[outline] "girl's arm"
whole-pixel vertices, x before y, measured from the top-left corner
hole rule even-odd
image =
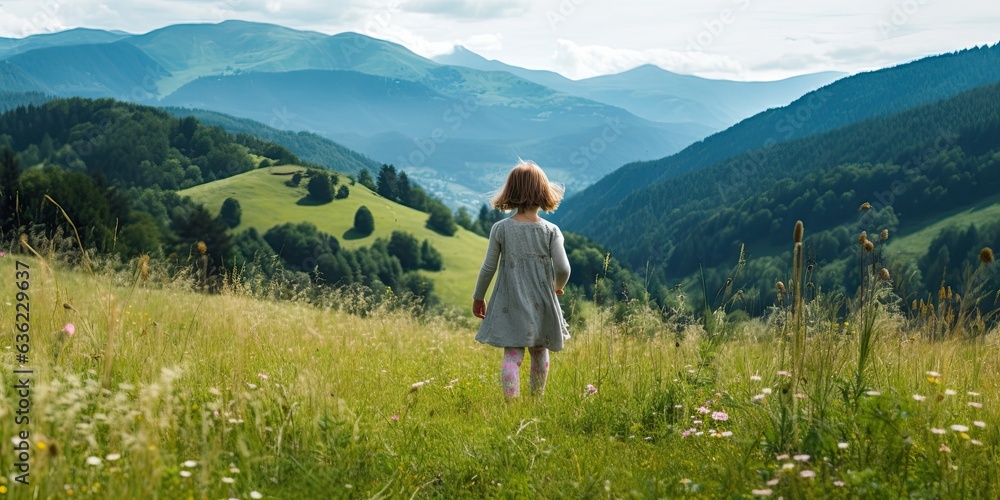
[[[474,301],[473,306],[473,311],[474,315],[481,318],[485,316],[486,306],[484,299],[488,288],[496,272],[501,252],[502,242],[502,232],[498,229],[499,221],[491,229],[487,251],[482,265],[479,274],[473,296]]]
[[[550,249],[550,254],[552,258],[555,281],[555,287],[557,294],[560,294],[567,283],[571,272],[570,266],[564,245],[564,238],[560,230],[556,228],[555,237],[552,238]]]

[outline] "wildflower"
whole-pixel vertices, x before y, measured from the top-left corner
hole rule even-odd
[[[260,493],[256,491],[252,491],[249,496],[253,499],[258,500],[263,498],[263,495]]]
[[[796,393],[795,396],[796,398],[801,399],[806,399],[807,397],[807,395],[803,393]]]
[[[248,382],[247,381],[247,386],[252,390],[258,389],[257,388],[258,386],[252,383]]]
[[[691,483],[692,482],[690,479],[686,478],[682,478],[680,481],[681,484],[685,484],[686,485]]]
[[[258,373],[258,377],[264,380],[267,380],[268,378],[268,376],[264,373]]]
[[[698,413],[705,414],[711,413],[711,410],[703,406],[701,407],[700,407],[696,410]]]
[[[919,401],[923,401],[927,398],[925,396],[917,394],[913,394],[912,396],[914,400]]]
[[[0,258],[4,257],[5,256],[5,252],[0,252]]]
[[[837,446],[838,446],[839,449],[848,449],[849,447],[849,443],[845,442],[839,442]]]
[[[66,333],[67,335],[72,336],[75,332],[75,326],[71,323],[67,323],[64,327],[62,331]]]
[[[733,433],[732,431],[725,431],[721,433],[722,438],[723,437],[730,437],[734,434]]]
[[[750,378],[751,381],[760,381],[762,380],[760,376],[758,375],[752,375]]]
[[[871,391],[866,391],[866,394],[870,396],[880,396],[882,392],[874,390],[869,390]]]
[[[884,281],[889,281],[890,279],[890,275],[889,271],[885,268],[881,268],[879,275],[879,278]]]
[[[696,431],[695,427],[682,432],[682,437],[687,437],[695,433]]]
[[[944,443],[942,443],[939,449],[940,452],[949,453],[951,452],[950,448]]]
[[[109,454],[105,457],[107,461],[115,461],[119,459],[120,459],[121,455],[116,453],[112,453],[114,454]]]
[[[864,250],[868,252],[872,252],[874,249],[874,244],[870,241],[866,240],[863,244]]]
[[[684,406],[679,404],[674,406],[675,409],[682,409],[683,407]]]
[[[800,454],[792,457],[793,459],[797,461],[804,462],[808,461],[810,459],[810,455],[804,454]]]
[[[763,399],[767,396],[764,394],[757,394],[752,397],[752,401],[758,401]]]
[[[937,428],[931,428],[930,430],[933,434],[942,435],[946,434],[947,431],[945,429]]]
[[[980,396],[980,393],[972,391],[968,391],[967,394],[967,395],[971,396],[976,397]]]
[[[973,439],[974,440],[970,440],[970,443],[977,446],[982,446],[983,444],[981,441]]]
[[[790,372],[783,370],[777,372],[777,375],[782,376],[789,377],[791,376]]]
[[[843,481],[837,480],[838,481],[834,481],[833,484],[836,487],[843,487],[847,484]]]
[[[767,481],[766,485],[767,484],[769,486],[774,486],[778,484],[779,484],[779,479],[774,479]]]
[[[938,378],[942,376],[941,375],[939,372],[933,371],[927,371],[926,374],[927,376],[932,377]]]
[[[391,419],[394,421],[398,421],[400,418],[401,417],[397,414],[395,414],[391,416]]]
[[[772,388],[768,387],[762,388],[762,393],[766,395],[766,394],[770,394],[773,392]]]
[[[946,389],[945,391],[945,395],[949,396],[953,396],[957,394],[957,392],[951,389]]]
[[[728,414],[720,411],[721,412],[713,412],[712,415],[712,419],[718,421],[724,421],[728,420]]]
[[[229,477],[222,477],[221,480],[224,483],[228,484],[232,484],[236,481],[233,478]]]
[[[863,202],[859,208],[860,211],[867,211],[871,209],[872,205],[868,202]]]
[[[968,406],[979,409],[982,408],[982,403],[976,402],[968,402]]]
[[[786,463],[782,465],[782,470],[791,470],[795,468],[796,467],[794,463]]]
[[[959,435],[962,439],[969,440],[970,438],[970,436],[965,432],[960,432]]]
[[[183,470],[179,472],[179,475],[182,477],[187,478],[192,476],[192,474],[191,472],[186,470]]]
[[[186,468],[192,468],[197,466],[197,462],[192,460],[188,460],[183,463],[182,466]]]
[[[981,421],[974,421],[974,424],[976,427],[985,428],[986,426],[985,422]]]
[[[984,265],[988,265],[992,263],[994,259],[993,250],[989,247],[984,247],[979,254],[979,259]]]
[[[100,458],[95,456],[91,456],[86,459],[86,463],[89,465],[93,466],[97,466],[101,465],[102,462]]]
[[[764,488],[766,489],[754,489],[751,491],[752,495],[757,496],[768,496],[772,495],[773,491],[773,490],[769,488]]]
[[[880,234],[880,238],[881,240],[885,240],[889,239],[889,230],[884,228]]]
[[[425,382],[421,381],[412,384],[410,388],[410,392],[415,392],[425,385]]]
[[[812,478],[816,476],[816,472],[812,470],[804,470],[800,472],[800,476],[804,478]]]
[[[949,427],[954,431],[959,432],[966,432],[970,429],[968,427],[963,425],[958,424],[954,424]]]
[[[775,459],[780,461],[781,460],[785,460],[789,458],[789,455],[787,454],[776,455]]]

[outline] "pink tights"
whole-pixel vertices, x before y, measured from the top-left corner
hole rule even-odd
[[[540,395],[544,392],[549,366],[549,353],[545,347],[539,346],[527,348],[505,348],[501,369],[501,384],[506,398],[515,398],[520,396],[520,367],[523,361],[525,350],[529,351],[531,359],[530,378],[530,387],[532,395]]]

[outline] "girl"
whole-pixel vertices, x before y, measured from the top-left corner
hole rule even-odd
[[[532,394],[543,394],[549,368],[548,351],[561,351],[564,338],[570,338],[556,295],[561,295],[570,275],[570,268],[564,246],[563,235],[557,226],[540,218],[539,210],[550,212],[556,209],[563,197],[563,188],[549,182],[544,172],[535,163],[521,161],[510,172],[505,184],[492,201],[493,207],[504,212],[517,211],[513,215],[494,224],[490,233],[488,249],[474,290],[473,315],[484,319],[476,336],[477,341],[504,349],[501,370],[501,385],[507,399],[520,396],[520,368],[526,349],[531,355],[530,386]],[[490,303],[489,314],[484,299],[488,288],[498,268],[499,272]]]

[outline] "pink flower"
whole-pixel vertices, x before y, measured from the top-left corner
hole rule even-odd
[[[586,392],[589,396],[589,394],[594,394],[597,392],[597,388],[593,385],[589,383],[586,387]]]
[[[776,373],[780,376],[790,377],[791,376],[790,372],[782,370],[783,371],[779,371]]]
[[[712,415],[712,419],[718,421],[724,421],[728,420],[728,416],[727,413],[719,411],[720,412],[713,412]]]
[[[5,256],[5,252],[0,252],[0,257],[4,257]]]
[[[699,413],[703,414],[707,414],[711,413],[711,410],[703,406],[701,407],[699,407],[696,411]]]
[[[400,417],[398,417],[400,416],[395,414],[391,416],[391,419],[394,421],[398,421]]]
[[[67,335],[72,336],[75,332],[75,326],[71,323],[67,323],[64,327],[62,331],[66,333]]]
[[[259,377],[264,380],[267,380],[268,378],[268,376],[264,373],[258,373],[258,377]]]

